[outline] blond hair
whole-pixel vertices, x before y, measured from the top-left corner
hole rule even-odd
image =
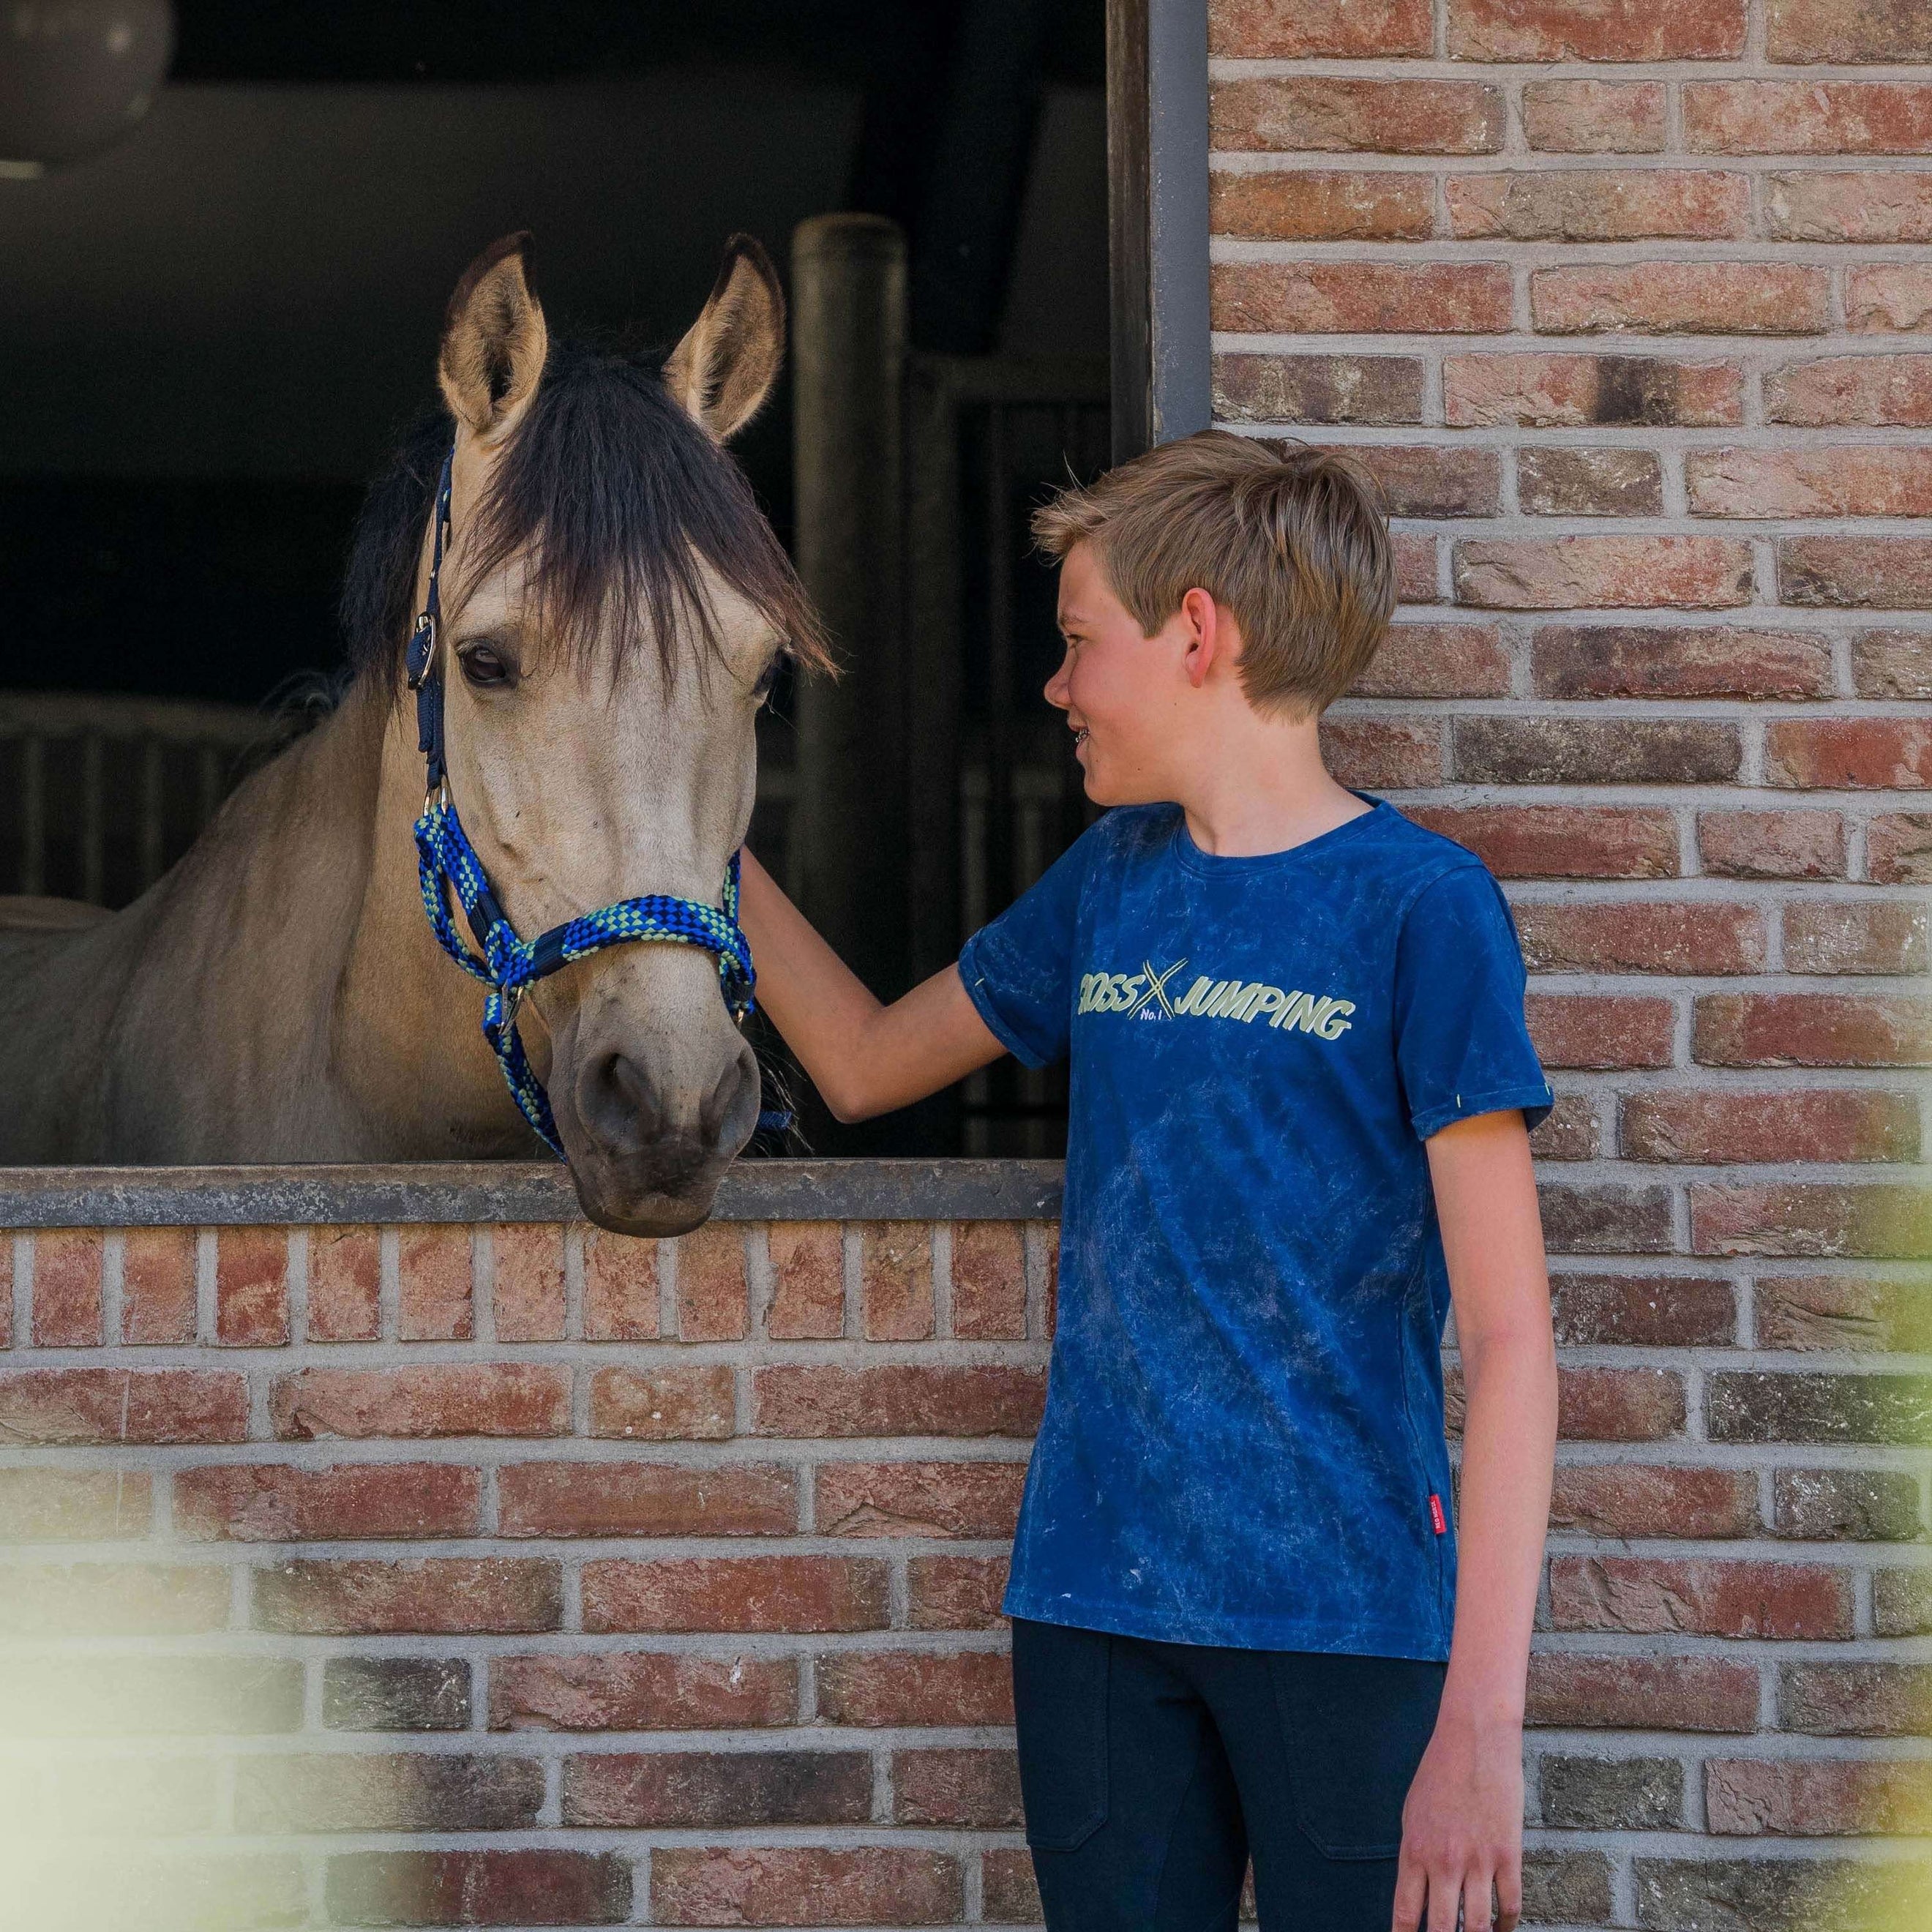
[[[1365,470],[1344,454],[1296,442],[1272,444],[1212,429],[1165,444],[1110,470],[1090,485],[1069,487],[1033,514],[1032,530],[1039,548],[1058,562],[1079,543],[1088,543],[1110,586],[1148,637],[1172,617],[1190,589],[1202,588],[1235,616],[1243,643],[1238,668],[1246,699],[1258,710],[1318,714],[1359,678],[1379,646],[1396,599],[1392,546],[1380,490]]]

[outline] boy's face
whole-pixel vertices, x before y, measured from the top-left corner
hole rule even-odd
[[[1148,638],[1111,588],[1088,544],[1082,542],[1069,550],[1060,566],[1058,619],[1066,650],[1062,664],[1045,688],[1046,700],[1066,713],[1090,799],[1104,806],[1156,802],[1174,796],[1167,770],[1172,742],[1183,642],[1162,631]]]

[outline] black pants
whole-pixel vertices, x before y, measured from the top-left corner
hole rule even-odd
[[[1025,1828],[1051,1932],[1233,1932],[1245,1864],[1252,1855],[1263,1932],[1388,1932],[1392,1915],[1402,1802],[1435,1724],[1445,1666],[1400,1659],[1179,1645],[1015,1619],[1012,1652]]]

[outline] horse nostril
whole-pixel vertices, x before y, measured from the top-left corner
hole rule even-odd
[[[606,1144],[637,1145],[647,1143],[656,1136],[662,1110],[654,1084],[645,1069],[614,1052],[601,1057],[586,1070],[578,1085],[579,1108],[586,1127]]]
[[[716,1149],[729,1143],[734,1151],[748,1138],[760,1098],[761,1083],[754,1054],[746,1044],[720,1077],[700,1111],[700,1134],[707,1145]]]

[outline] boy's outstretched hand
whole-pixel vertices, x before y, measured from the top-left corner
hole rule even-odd
[[[1556,1380],[1548,1285],[1528,1138],[1520,1112],[1512,1110],[1466,1119],[1442,1130],[1426,1144],[1453,1301],[1466,1394],[1459,1522],[1459,1578],[1450,1654],[1437,1724],[1406,1802],[1393,1932],[1455,1932],[1460,1908],[1465,1932],[1514,1932],[1521,1912],[1522,1736],[1528,1655],[1549,1510],[1556,1426]]]

